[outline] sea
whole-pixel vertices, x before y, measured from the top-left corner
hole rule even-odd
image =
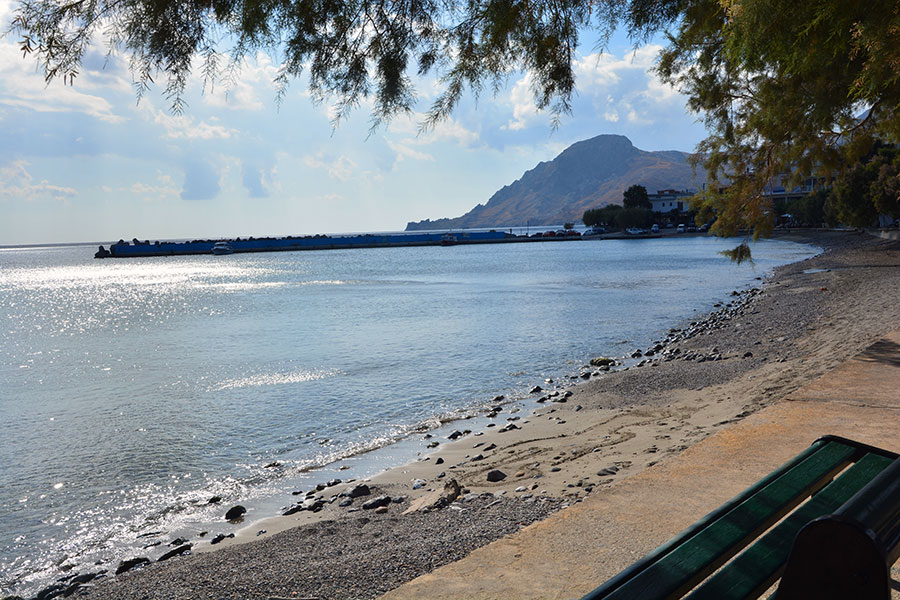
[[[718,253],[739,241],[700,236],[672,236],[667,238],[431,247],[417,247],[95,260],[96,244],[0,248],[0,594],[30,595],[65,575],[114,568],[122,558],[161,555],[171,537],[233,532],[221,515],[237,502],[247,507],[249,521],[275,515],[292,501],[291,493],[335,477],[362,478],[427,453],[424,431],[439,437],[465,419],[471,428],[498,397],[528,410],[531,387],[548,379],[567,382],[593,356],[622,357],[709,311],[736,290],[758,286],[774,267],[813,256],[817,247],[771,239],[752,244],[753,262],[737,265]]]

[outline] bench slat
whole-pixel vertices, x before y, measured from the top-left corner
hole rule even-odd
[[[855,457],[858,449],[836,442],[829,443],[758,491],[723,516],[628,580],[606,594],[585,596],[592,599],[603,598],[629,600],[676,598],[687,592],[741,550],[748,542],[757,537],[801,502],[825,485]]]
[[[812,520],[836,510],[893,462],[889,457],[868,454],[853,465],[774,528],[685,598],[688,600],[708,600],[757,598],[780,577],[789,554],[793,540],[804,525]]]
[[[668,553],[760,490],[810,456],[819,451],[828,443],[833,440],[833,436],[826,436],[816,440],[807,448],[794,457],[730,500],[708,514],[685,530],[658,547],[583,597],[582,600],[601,600],[608,597],[612,592],[625,582],[635,577],[662,556]],[[848,441],[837,437],[838,442],[849,446]]]

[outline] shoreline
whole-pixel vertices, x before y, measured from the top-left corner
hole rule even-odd
[[[805,275],[801,266],[824,265],[833,257],[892,243],[846,234],[777,236],[823,247],[823,255],[778,268],[761,292],[744,294],[746,300],[714,312],[687,328],[691,336],[675,335],[641,365],[601,374],[575,386],[566,384],[533,413],[511,412],[508,404],[494,415],[495,426],[466,434],[454,441],[433,438],[441,444],[421,460],[385,471],[365,481],[372,492],[341,508],[338,494],[361,482],[337,484],[309,496],[309,507],[324,501],[318,512],[307,510],[251,523],[218,545],[194,545],[196,555],[88,584],[78,590],[92,597],[140,597],[151,588],[157,597],[223,597],[227,589],[241,597],[289,596],[289,589],[314,598],[373,597],[512,531],[613,485],[681,451],[693,443],[771,403],[836,364],[880,330],[870,322],[857,335],[829,341],[830,347],[814,339],[815,323],[832,297],[826,285],[793,286],[793,279],[824,280],[837,269]],[[359,562],[361,549],[350,540],[358,530],[375,529],[384,547],[365,546],[367,553],[390,563],[397,550],[387,536],[406,539],[408,556],[418,544],[425,561],[404,561],[401,569],[386,579],[360,573],[365,585],[341,588],[349,572],[347,560]],[[306,583],[276,575],[292,549],[310,547],[310,538],[325,539],[324,555],[335,546],[348,549],[316,566],[321,573]],[[245,573],[254,583],[241,579],[201,592],[198,584],[261,557],[273,575]],[[451,478],[459,484],[459,498],[448,507],[428,511],[420,509],[439,500]],[[459,543],[460,524],[451,524],[450,514],[483,533]],[[390,498],[386,511],[362,510],[359,505],[380,495]],[[803,354],[815,346],[833,348],[833,357],[811,362]],[[503,471],[502,481],[487,481],[491,471]],[[413,490],[417,479],[425,484]],[[160,581],[168,588],[160,594]]]

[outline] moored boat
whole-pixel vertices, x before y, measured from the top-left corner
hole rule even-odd
[[[215,243],[211,250],[212,254],[217,255],[222,255],[233,254],[234,250],[229,242],[224,241],[220,241]]]

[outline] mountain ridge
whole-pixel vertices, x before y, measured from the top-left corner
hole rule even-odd
[[[542,161],[524,173],[520,178],[496,191],[485,204],[478,204],[465,214],[455,218],[427,219],[407,224],[406,230],[494,227],[500,228],[530,225],[556,225],[580,220],[585,210],[613,203],[621,203],[623,191],[632,185],[643,185],[651,193],[661,189],[677,189],[698,188],[704,179],[695,176],[689,162],[689,154],[675,150],[647,151],[637,149],[627,137],[613,134],[602,134],[591,138],[575,142],[550,161]]]

